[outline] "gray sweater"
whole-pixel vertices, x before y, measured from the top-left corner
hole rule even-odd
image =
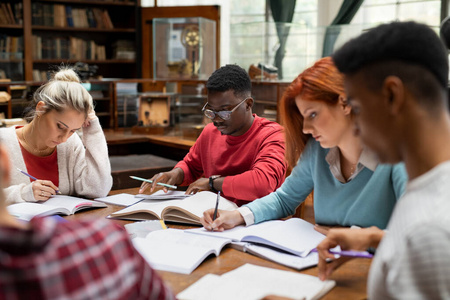
[[[98,118],[90,121],[89,127],[83,127],[83,134],[81,139],[78,134],[74,134],[64,143],[57,146],[57,156],[59,176],[59,189],[63,195],[72,195],[83,196],[89,198],[103,197],[108,194],[112,186],[111,168],[107,148],[106,140],[99,122]],[[9,153],[12,165],[10,186],[4,189],[7,204],[22,202],[36,202],[32,192],[32,184],[29,178],[15,169],[18,168],[27,172],[17,136],[14,127],[0,129],[0,136],[1,142],[7,149]]]

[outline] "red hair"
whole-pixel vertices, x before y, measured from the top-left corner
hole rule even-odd
[[[295,97],[300,96],[303,100],[314,101],[322,101],[330,105],[336,105],[339,100],[339,96],[345,96],[343,81],[343,75],[337,69],[330,57],[326,57],[319,60],[311,67],[306,69],[288,86],[281,99],[280,107],[281,123],[284,127],[286,144],[286,152],[285,156],[290,168],[295,166],[301,154],[305,147],[307,141],[310,136],[303,133],[303,117],[300,113],[295,102]]]

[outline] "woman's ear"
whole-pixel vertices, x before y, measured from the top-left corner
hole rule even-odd
[[[45,102],[41,101],[39,101],[36,106],[36,115],[41,116],[43,113],[44,115],[45,109]]]
[[[347,98],[343,95],[339,95],[339,99],[338,100],[339,104],[342,108],[344,112],[345,115],[350,115],[351,113],[351,107],[348,103]]]

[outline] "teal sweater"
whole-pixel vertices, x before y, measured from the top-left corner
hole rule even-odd
[[[255,223],[282,218],[293,214],[297,206],[304,201],[309,194],[314,190],[314,201],[315,223],[323,225],[333,225],[348,226],[355,225],[363,227],[376,226],[382,229],[386,228],[389,219],[398,198],[403,194],[407,181],[407,174],[403,164],[391,165],[379,164],[374,172],[365,167],[350,181],[346,183],[339,182],[332,174],[325,158],[329,150],[322,148],[318,142],[310,139],[296,166],[280,188],[265,197],[255,200],[246,205],[253,213],[255,218]]]

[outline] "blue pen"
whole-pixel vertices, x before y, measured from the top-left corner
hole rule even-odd
[[[153,181],[148,179],[141,178],[136,176],[128,176],[133,179],[142,181],[150,183],[153,183]],[[174,189],[177,189],[177,186],[167,184],[158,182],[157,185],[158,185]]]
[[[330,249],[329,252],[329,253],[337,255],[350,257],[361,258],[373,258],[373,254],[370,253],[366,251],[361,251],[347,250],[343,250],[339,251]],[[310,251],[312,252],[318,252],[317,248],[315,248]]]
[[[32,179],[36,181],[37,180],[38,180],[37,178],[29,174],[18,168],[17,169],[18,171]],[[60,194],[62,193],[58,190],[54,191],[58,194]]]

